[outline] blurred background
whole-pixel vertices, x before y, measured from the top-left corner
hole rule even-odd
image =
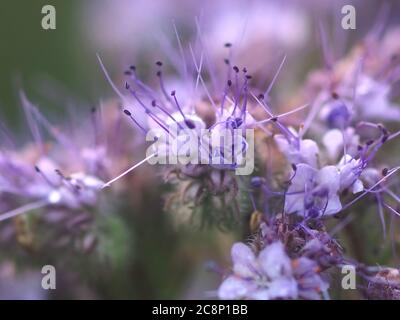
[[[140,64],[150,51],[155,59],[160,55],[160,36],[174,39],[173,21],[182,35],[188,37],[196,31],[195,19],[201,17],[208,22],[205,24],[206,34],[212,36],[211,49],[221,48],[225,42],[233,41],[244,33],[245,41],[252,41],[254,37],[262,36],[262,42],[271,49],[263,52],[265,56],[271,55],[279,60],[283,52],[289,55],[292,50],[297,55],[305,50],[315,50],[317,35],[315,28],[316,19],[333,24],[341,19],[340,10],[343,4],[352,3],[358,6],[357,19],[357,31],[347,32],[349,38],[347,45],[351,44],[350,39],[363,36],[375,20],[379,8],[385,3],[391,3],[392,19],[399,19],[396,13],[400,5],[398,1],[380,1],[376,0],[352,1],[337,0],[333,1],[296,0],[282,1],[225,1],[177,1],[157,0],[153,1],[129,0],[41,1],[5,0],[0,3],[0,34],[2,41],[0,56],[0,82],[1,92],[0,101],[2,117],[16,125],[20,118],[16,104],[16,93],[21,87],[37,99],[53,86],[71,96],[88,103],[96,103],[101,99],[109,97],[112,93],[101,72],[95,54],[99,53],[106,61],[111,71],[119,72],[132,63]],[[42,7],[47,4],[55,5],[57,15],[57,29],[45,31],[41,27]],[[320,63],[320,55],[307,59],[307,66]],[[302,63],[288,59],[288,63],[299,67]],[[273,70],[278,61],[273,61]],[[146,65],[154,62],[145,61]]]
[[[79,116],[88,116],[93,105],[112,100],[115,96],[99,66],[96,54],[101,56],[112,77],[118,84],[122,84],[122,72],[131,64],[139,65],[143,73],[158,60],[168,55],[163,44],[169,43],[176,49],[174,23],[184,42],[196,34],[196,20],[202,21],[203,31],[211,54],[223,61],[223,47],[226,42],[235,43],[237,58],[254,71],[264,70],[265,81],[274,73],[285,53],[288,57],[274,96],[279,101],[288,101],[288,95],[300,87],[309,70],[324,66],[318,36],[318,21],[322,21],[332,40],[333,55],[339,57],[347,52],[349,47],[366,34],[376,20],[384,2],[390,5],[389,25],[400,19],[400,2],[372,0],[347,1],[335,0],[250,1],[102,0],[45,0],[1,0],[0,6],[0,119],[21,142],[30,139],[18,97],[19,90],[23,89],[29,97],[52,122],[59,123],[66,113],[65,104],[73,104]],[[194,226],[177,226],[173,218],[163,212],[164,200],[160,195],[168,186],[163,185],[159,175],[144,167],[130,177],[134,186],[128,200],[121,200],[119,207],[109,206],[117,218],[108,219],[105,226],[108,242],[96,257],[82,254],[60,257],[56,254],[38,256],[28,251],[15,256],[5,247],[0,253],[0,298],[123,298],[142,299],[209,298],[221,280],[216,267],[229,265],[229,248],[242,234],[240,228],[224,230]],[[47,293],[40,288],[40,266],[53,263],[57,265],[57,290]],[[357,30],[345,31],[339,28],[342,4],[355,4],[357,12]],[[56,8],[56,30],[43,30],[41,26],[42,7],[49,4]],[[252,48],[251,56],[243,48]]]

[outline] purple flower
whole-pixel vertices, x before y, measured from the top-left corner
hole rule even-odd
[[[305,257],[293,260],[289,258],[282,243],[279,241],[269,244],[256,255],[249,247],[242,243],[237,243],[233,245],[231,252],[233,264],[233,274],[227,277],[220,286],[218,292],[219,299],[254,299],[261,300],[284,299],[319,299],[322,291],[326,291],[328,288],[327,284],[323,281],[318,273],[319,267],[315,262]]]
[[[331,215],[340,211],[342,207],[338,194],[340,187],[340,174],[338,170],[335,166],[326,166],[319,170],[314,168],[307,164],[297,164],[291,184],[287,191],[285,199],[285,207],[284,209],[286,213],[295,213],[306,218],[310,217],[313,218],[325,215]]]
[[[370,77],[361,74],[356,90],[356,95],[355,106],[359,113],[359,117],[364,120],[383,121],[400,121],[400,111],[399,106],[390,101],[391,84],[377,81]]]
[[[336,129],[332,129],[328,131],[323,135],[322,139],[322,143],[325,148],[326,152],[326,156],[328,160],[334,162],[338,159],[339,155],[343,154],[344,147],[348,155],[357,156],[357,148],[360,144],[360,137],[355,131],[354,127],[348,127],[343,131]]]
[[[221,285],[218,291],[219,298],[224,299],[256,299],[260,300],[279,299],[293,299],[297,297],[298,293],[296,282],[292,276],[291,260],[285,253],[283,246],[279,241],[268,246],[264,249],[256,256],[249,247],[242,243],[237,243],[233,245],[231,253],[233,264],[233,275],[228,276]]]
[[[363,191],[364,187],[362,182],[359,178],[364,168],[364,162],[360,159],[356,159],[347,154],[339,161],[337,167],[340,174],[340,192],[350,188],[353,194]]]
[[[381,270],[373,277],[369,279],[368,288],[367,286],[366,294],[369,299],[382,300],[400,300],[400,273],[399,269],[391,268],[381,268]]]
[[[315,141],[308,139],[302,139],[298,138],[297,134],[293,129],[288,129],[288,131],[293,136],[288,138],[287,136],[281,134],[275,135],[274,139],[279,149],[286,157],[289,162],[297,165],[301,163],[307,164],[314,168],[318,168],[318,162],[319,148]]]

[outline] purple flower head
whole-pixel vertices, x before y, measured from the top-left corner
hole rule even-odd
[[[390,97],[391,87],[390,83],[375,80],[369,76],[362,75],[357,85],[356,92],[355,107],[359,115],[359,118],[364,120],[381,121],[400,121],[400,110],[399,105],[397,105],[392,102]]]
[[[107,186],[145,162],[165,164],[166,153],[170,151],[171,146],[175,146],[175,154],[184,158],[188,150],[185,140],[180,138],[180,133],[190,136],[200,143],[197,153],[199,166],[207,166],[203,171],[221,170],[232,171],[243,165],[244,157],[248,149],[245,129],[260,128],[266,132],[265,125],[273,122],[284,134],[290,131],[281,123],[281,118],[305,108],[306,106],[278,115],[273,114],[265,101],[276,78],[270,84],[265,94],[255,95],[255,90],[251,85],[252,77],[246,67],[234,65],[232,59],[226,58],[223,72],[214,66],[208,57],[208,53],[202,39],[195,47],[184,47],[177,31],[176,31],[179,53],[168,49],[169,63],[158,61],[155,64],[156,85],[148,85],[139,76],[135,65],[125,71],[125,92],[121,91],[111,80],[100,58],[99,62],[108,80],[124,106],[124,113],[140,131],[147,135],[150,133],[156,142],[157,147],[147,154],[147,158],[104,185]],[[185,163],[172,169],[193,177],[199,170],[194,165]],[[267,112],[267,118],[258,121],[253,115],[256,111]],[[228,56],[232,57],[232,44],[226,46]],[[221,140],[231,142],[220,147]],[[278,74],[285,59],[284,58],[276,74]],[[150,130],[157,130],[155,136]]]
[[[282,134],[275,135],[274,139],[277,144],[279,149],[286,157],[289,162],[297,165],[301,163],[307,164],[314,168],[318,168],[318,162],[319,150],[318,146],[314,140],[308,139],[302,139],[298,137],[297,133],[293,130],[289,129],[294,138],[288,140],[287,136],[281,135]]]
[[[292,260],[286,253],[283,245],[280,241],[269,244],[256,255],[249,247],[242,243],[238,243],[234,244],[231,251],[233,264],[233,274],[227,277],[223,282],[219,288],[218,293],[219,298],[224,299],[254,299],[261,300],[284,299],[296,299],[300,298],[311,299],[319,299],[321,291],[327,291],[327,286],[317,273],[318,271],[318,265],[310,259],[303,257],[299,259]]]
[[[370,278],[366,292],[367,298],[377,300],[400,300],[400,273],[399,269],[391,268],[382,268],[374,277]]]
[[[338,170],[335,166],[326,166],[319,170],[312,167],[306,164],[298,164],[285,198],[285,207],[284,209],[286,213],[296,213],[301,216],[307,218],[313,218],[326,215],[328,216],[339,212],[342,208],[338,194],[340,187],[340,174]]]
[[[219,298],[224,299],[250,299],[267,300],[280,298],[285,299],[296,298],[298,294],[296,282],[292,276],[291,260],[287,256],[281,243],[277,242],[268,246],[260,252],[258,256],[247,246],[242,243],[238,243],[234,244],[231,251],[233,264],[233,275],[227,277],[221,285],[218,291]]]
[[[34,141],[21,147],[17,147],[17,143],[2,146],[0,153],[0,198],[4,201],[1,207],[0,220],[2,229],[13,225],[14,221],[26,220],[19,215],[32,214],[32,218],[40,233],[39,238],[46,242],[49,248],[76,238],[79,246],[83,245],[87,250],[95,241],[95,236],[89,232],[93,231],[93,218],[96,211],[101,210],[103,181],[116,172],[120,171],[120,167],[130,155],[119,137],[118,132],[124,129],[113,111],[112,107],[106,109],[107,117],[103,118],[99,111],[92,109],[87,119],[70,132],[64,127],[57,127],[50,123],[25,96],[21,94],[22,101]],[[112,146],[107,142],[112,141]]]
[[[326,120],[329,127],[332,128],[339,128],[343,129],[347,127],[349,124],[351,119],[351,115],[348,107],[341,101],[335,100],[331,106],[330,105],[330,110]]]

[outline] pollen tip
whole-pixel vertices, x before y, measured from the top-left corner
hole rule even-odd
[[[125,109],[123,111],[126,115],[131,116],[131,112],[129,110]]]

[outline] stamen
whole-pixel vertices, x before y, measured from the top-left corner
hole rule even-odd
[[[385,203],[383,203],[383,205],[396,215],[400,217],[400,213],[396,210],[387,204]]]
[[[133,166],[122,173],[116,177],[104,184],[101,188],[102,189],[103,189],[110,186],[113,183],[118,180],[138,167],[149,160],[150,159],[157,155],[157,153],[153,153],[155,154],[152,154]]]
[[[61,180],[64,184],[65,185],[74,193],[78,195],[80,193],[80,189],[82,189],[76,185],[75,185],[71,182],[71,178],[70,177],[66,177],[59,169],[55,169],[55,172],[60,176]]]
[[[96,54],[98,60],[100,64],[102,70],[106,77],[106,78],[110,85],[117,94],[121,99],[123,101],[127,100],[126,99],[122,93],[119,90],[115,84],[112,80],[101,59],[99,55],[100,54]]]
[[[265,97],[268,97],[271,90],[277,79],[278,75],[279,75],[286,60],[286,55],[285,55],[282,60],[271,82],[264,94]]]
[[[56,187],[56,185],[51,181],[50,180],[40,169],[38,166],[36,166],[34,167],[36,172],[40,174],[40,175],[46,182],[47,183],[52,187]]]
[[[181,40],[177,29],[176,26],[175,22],[173,20],[173,26],[174,30],[177,40],[180,53],[183,64],[183,68],[186,79],[188,76],[188,71],[186,59],[185,57],[183,48]]]
[[[42,208],[48,205],[49,204],[47,200],[38,200],[40,201],[33,202],[29,204],[27,204],[16,209],[10,211],[1,215],[0,216],[0,221],[3,221],[12,218],[30,211]]]
[[[378,212],[382,227],[383,233],[383,239],[386,239],[386,226],[384,214],[382,206],[383,206],[383,202],[382,197],[380,194],[376,194],[377,205],[378,207]]]
[[[42,139],[38,125],[33,115],[33,106],[27,98],[24,92],[20,90],[20,97],[21,101],[25,114],[31,133],[36,143],[42,152],[43,152],[43,139]]]
[[[163,79],[162,72],[160,69],[156,74],[159,79],[159,84],[162,92],[168,102],[171,102],[171,98],[170,97],[167,93]]]
[[[279,118],[287,116],[302,110],[310,106],[308,105],[310,104],[306,104],[304,105],[299,107],[285,113],[262,120],[255,123],[257,125],[258,125],[271,121],[277,122]]]
[[[127,86],[127,88],[139,103],[144,109],[149,116],[150,117],[161,127],[169,134],[170,134],[170,132],[163,123],[162,120],[157,117],[157,115],[153,114],[149,108],[145,105],[137,95],[136,92],[129,88],[131,87]]]
[[[145,133],[143,134],[147,134],[146,130],[136,121],[129,110],[125,109],[123,111],[125,115],[127,115],[141,130]]]
[[[160,106],[159,106],[155,100],[153,100],[151,104],[152,104],[153,107],[157,107],[159,109],[175,122],[179,127],[180,129],[184,129],[183,128],[172,115],[173,114],[171,114],[166,110]]]
[[[259,105],[263,107],[264,111],[271,116],[271,117],[264,122],[273,121],[285,136],[288,141],[296,141],[300,139],[292,133],[288,128],[281,123],[279,121],[277,116],[274,116],[267,106],[264,101],[260,101],[253,93],[251,93],[252,97],[256,100]]]
[[[350,202],[344,206],[342,208],[340,211],[343,211],[348,208],[360,199],[370,192],[376,187],[386,180],[392,175],[397,172],[400,168],[400,167],[396,167],[392,169],[391,169],[386,176],[381,179],[370,188],[365,190],[362,194],[358,196]]]
[[[176,97],[176,93],[174,89],[171,93],[171,97],[172,95],[175,102],[177,108],[181,114],[183,118],[185,123],[188,127],[190,129],[194,129],[195,127],[194,123],[190,120],[186,118],[184,114]]]
[[[203,78],[201,74],[201,67],[199,67],[196,61],[194,53],[192,48],[191,45],[189,47],[192,57],[196,70],[196,71],[204,89],[206,93],[207,97],[211,104],[216,110],[217,108],[217,106],[215,104]]]

